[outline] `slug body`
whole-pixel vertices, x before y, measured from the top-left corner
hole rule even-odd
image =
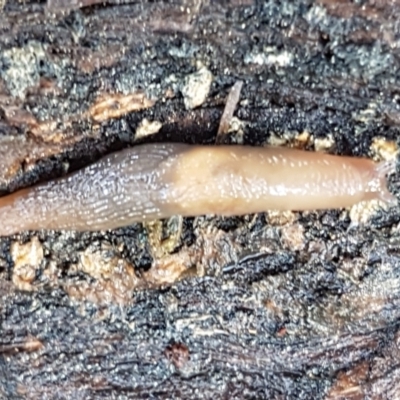
[[[68,230],[106,230],[128,225],[134,222],[165,218],[174,215],[193,216],[206,214],[237,215],[273,210],[305,210],[339,208],[350,206],[364,200],[377,199],[396,204],[396,199],[387,191],[385,175],[393,170],[393,163],[375,163],[368,159],[344,157],[284,148],[261,148],[245,146],[193,146],[181,144],[149,144],[135,147],[108,155],[96,163],[68,176],[16,192],[0,199],[0,235],[9,235],[20,231],[43,229]]]

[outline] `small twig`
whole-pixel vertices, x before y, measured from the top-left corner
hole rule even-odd
[[[241,90],[243,85],[243,81],[236,81],[232,87],[229,93],[227,98],[225,107],[220,121],[218,132],[217,131],[216,143],[220,144],[224,142],[230,127],[230,123],[240,97]]]

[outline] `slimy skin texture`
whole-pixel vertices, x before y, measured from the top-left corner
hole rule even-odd
[[[237,146],[193,146],[173,143],[141,145],[108,155],[96,163],[68,176],[16,192],[0,199],[0,235],[4,236],[27,230],[47,229],[88,231],[113,229],[137,222],[166,218],[173,215],[192,216],[211,214],[230,216],[274,210],[306,210],[340,208],[351,206],[364,200],[379,199],[391,204],[397,204],[395,197],[387,191],[385,175],[393,170],[393,163],[376,163],[367,159],[337,156],[284,148]]]

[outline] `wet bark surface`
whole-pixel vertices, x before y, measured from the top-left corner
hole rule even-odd
[[[204,216],[133,225],[110,232],[81,233],[48,231],[24,232],[0,240],[0,397],[12,399],[200,398],[377,399],[396,399],[400,392],[400,295],[399,210],[362,205],[349,210],[273,213],[228,218]],[[148,2],[122,1],[6,1],[0,2],[0,187],[1,195],[76,170],[110,152],[141,143],[175,141],[190,143],[214,143],[229,90],[239,79],[244,83],[231,126],[230,142],[255,145],[274,144],[345,155],[363,156],[380,160],[396,154],[399,120],[399,1],[282,1],[258,2],[253,0]],[[397,173],[390,180],[390,190],[398,195]]]

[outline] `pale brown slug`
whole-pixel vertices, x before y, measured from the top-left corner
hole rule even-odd
[[[284,148],[237,146],[193,146],[182,144],[148,144],[134,147],[108,155],[96,163],[68,176],[19,191],[0,199],[0,235],[9,235],[20,231],[44,229],[65,230],[106,230],[128,225],[134,222],[164,218],[177,214],[185,216],[194,216],[206,214],[237,215],[273,210],[302,210],[325,209],[348,207],[364,200],[379,199],[391,204],[397,204],[396,199],[387,189],[385,175],[393,170],[394,162],[375,163],[367,159],[336,156]]]

